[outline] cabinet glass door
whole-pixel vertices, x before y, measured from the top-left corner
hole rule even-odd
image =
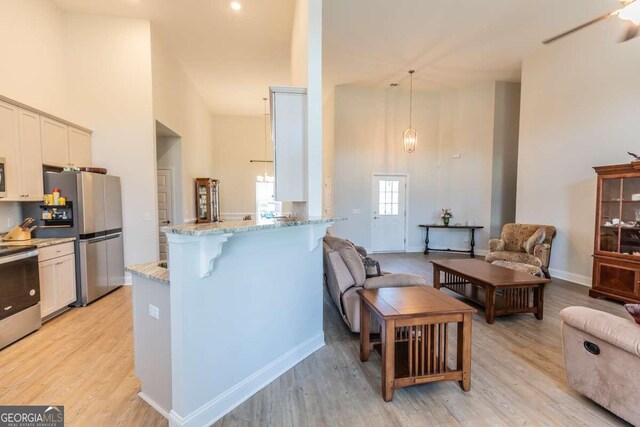
[[[620,234],[620,223],[622,188],[622,178],[616,178],[614,179],[603,179],[601,186],[601,199],[599,225],[600,226],[599,237],[599,247],[601,251],[608,252],[619,252]]]
[[[620,252],[624,254],[640,256],[640,178],[622,178],[622,192],[620,226]]]
[[[207,185],[197,185],[198,211],[198,219],[203,221],[208,219],[208,212],[207,191]]]

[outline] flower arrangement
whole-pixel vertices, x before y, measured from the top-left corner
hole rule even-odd
[[[444,208],[441,210],[441,214],[440,216],[445,226],[448,226],[449,224],[450,219],[453,217],[453,214],[450,208]]]

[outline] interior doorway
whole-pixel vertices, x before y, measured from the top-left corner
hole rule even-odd
[[[372,251],[377,252],[405,252],[406,238],[406,211],[407,175],[391,175],[373,174],[372,197]]]
[[[182,151],[181,136],[160,122],[156,120],[157,193],[158,227],[174,224],[184,224],[183,210],[182,157]],[[158,230],[159,236],[159,245],[158,249],[159,259],[164,260],[168,259],[168,242],[165,234]]]

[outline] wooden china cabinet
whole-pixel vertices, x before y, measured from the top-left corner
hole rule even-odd
[[[640,161],[629,164],[594,167],[598,176],[597,189],[596,224],[592,289],[588,293],[592,297],[604,297],[626,302],[640,302]]]

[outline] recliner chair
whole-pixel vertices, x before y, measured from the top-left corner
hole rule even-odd
[[[365,256],[367,251],[360,247],[356,248],[353,244],[346,240],[327,235],[323,240],[323,247],[325,284],[332,299],[339,311],[343,319],[352,332],[360,332],[360,298],[356,291],[362,288],[370,289],[392,287],[427,285],[426,279],[422,276],[411,274],[384,274],[378,277],[367,278],[363,262],[358,250]]]

